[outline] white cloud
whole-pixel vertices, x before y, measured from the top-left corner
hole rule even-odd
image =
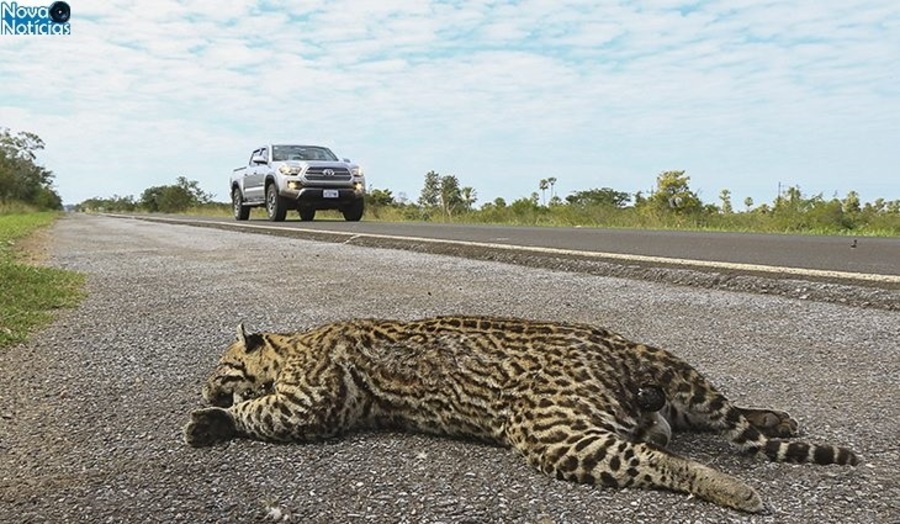
[[[486,1],[418,2],[412,0],[269,2],[167,0],[155,3],[74,1],[71,37],[0,37],[0,126],[37,132],[49,145],[42,158],[54,172],[64,200],[74,203],[92,196],[135,194],[183,174],[224,199],[228,173],[259,143],[274,140],[323,141],[366,166],[372,184],[415,196],[428,169],[452,173],[477,189],[482,201],[528,195],[545,176],[557,176],[560,192],[605,185],[629,191],[650,188],[658,171],[684,168],[709,201],[725,186],[739,199],[769,200],[778,181],[815,193],[861,189],[864,198],[900,198],[900,181],[890,176],[900,157],[893,143],[900,134],[900,10],[890,1],[763,3],[746,0],[617,4],[531,0],[511,4]]]

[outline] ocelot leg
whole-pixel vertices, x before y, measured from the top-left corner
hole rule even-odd
[[[287,399],[283,395],[273,394],[243,402],[227,408],[212,407],[195,410],[191,415],[191,419],[184,430],[185,443],[195,447],[206,446],[238,437],[272,441],[312,441],[334,436],[337,432],[337,428],[328,425],[319,414]]]
[[[546,473],[560,479],[614,487],[636,487],[650,489],[666,489],[688,493],[723,506],[749,512],[757,512],[763,510],[763,504],[756,491],[738,479],[694,461],[676,456],[657,446],[641,442],[632,442],[609,430],[588,425],[591,417],[558,417],[551,415],[547,421],[539,414],[519,414],[507,428],[507,439],[512,446],[525,456],[529,463]],[[540,431],[533,428],[549,428]]]
[[[691,367],[685,372],[678,374],[665,382],[668,402],[662,412],[676,429],[712,430],[727,435],[732,442],[743,449],[763,454],[773,461],[826,464],[856,465],[859,461],[855,453],[847,448],[826,444],[815,444],[799,441],[785,441],[778,437],[793,437],[797,432],[797,422],[784,412],[767,409],[737,407],[721,394]]]
[[[746,419],[754,427],[767,437],[780,438],[791,438],[799,435],[799,423],[786,412],[767,408],[747,408],[739,406],[734,406]],[[685,409],[682,403],[678,409],[679,404],[667,405],[660,411],[674,429],[681,431],[713,431],[718,429],[717,424],[711,424],[708,416],[699,416],[689,409]]]
[[[233,438],[241,437],[272,441],[314,441],[335,436],[354,421],[350,420],[357,412],[350,407],[360,408],[360,402],[347,402],[347,398],[335,398],[342,390],[328,383],[319,387],[308,387],[303,389],[295,387],[277,389],[274,393],[236,404],[227,408],[213,407],[196,410],[191,414],[191,420],[184,429],[185,442],[194,447],[210,445]]]

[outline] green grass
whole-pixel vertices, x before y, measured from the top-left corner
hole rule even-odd
[[[368,208],[363,220],[392,222],[415,221],[425,221],[437,223],[457,223],[552,227],[612,228],[620,229],[769,233],[777,234],[867,236],[872,237],[900,237],[900,215],[884,213],[880,215],[868,217],[852,227],[822,220],[817,220],[813,217],[754,213],[708,214],[681,215],[628,208],[621,209],[598,207],[578,208],[573,206],[541,207],[536,206],[516,210],[511,208],[478,210],[458,214],[449,219],[436,210],[423,217],[421,210],[394,207]]]
[[[78,273],[31,264],[23,260],[25,254],[21,248],[21,243],[37,231],[50,226],[60,215],[55,212],[31,212],[20,207],[1,206],[0,211],[0,348],[26,341],[29,335],[52,320],[54,310],[77,305],[83,297],[84,276]]]

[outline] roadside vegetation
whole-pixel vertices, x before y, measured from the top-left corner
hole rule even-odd
[[[0,302],[0,348],[25,341],[30,333],[52,320],[53,311],[60,308],[76,306],[83,295],[82,291],[84,280],[83,275],[74,272],[41,266],[30,258],[35,254],[22,246],[34,241],[33,236],[51,224],[60,215],[57,211],[38,211],[21,204],[0,204],[0,288],[2,295]]]
[[[24,341],[30,333],[51,320],[53,311],[59,308],[74,306],[82,298],[83,276],[77,273],[41,266],[36,247],[40,244],[35,236],[50,225],[60,214],[62,202],[52,185],[54,174],[36,162],[37,152],[45,147],[39,136],[26,132],[14,134],[7,129],[0,127],[0,348]]]
[[[461,187],[455,176],[442,176],[433,172],[426,175],[422,191],[416,203],[395,195],[388,189],[369,189],[366,218],[391,221],[410,220],[543,226],[600,227],[650,229],[668,229],[817,234],[845,234],[875,236],[900,236],[900,200],[888,201],[881,199],[865,204],[854,190],[842,198],[804,195],[798,187],[787,187],[773,202],[757,204],[748,198],[734,204],[730,190],[721,190],[717,203],[704,203],[690,185],[690,177],[683,171],[666,171],[657,175],[655,189],[648,194],[621,192],[609,187],[593,188],[574,192],[562,198],[555,193],[556,178],[540,179],[535,192],[508,203],[502,197],[475,207],[476,193],[472,187]]]

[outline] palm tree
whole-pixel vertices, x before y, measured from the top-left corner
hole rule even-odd
[[[467,210],[471,210],[473,206],[477,199],[477,195],[475,189],[469,186],[465,186],[460,189],[460,195],[463,202],[464,208]]]

